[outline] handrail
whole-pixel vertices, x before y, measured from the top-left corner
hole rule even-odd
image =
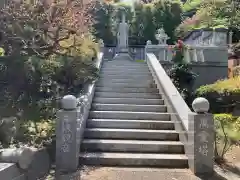
[[[72,95],[67,95],[63,97],[62,102],[62,109],[57,112],[58,119],[56,125],[56,179],[60,179],[61,176],[67,176],[71,177],[71,173],[76,171],[78,167],[79,161],[78,157],[81,143],[83,139],[83,135],[86,124],[88,118],[95,89],[95,81],[87,85],[86,93],[78,98]],[[98,54],[95,66],[100,70],[103,60],[103,54],[102,52]],[[70,179],[69,177],[64,179]]]
[[[167,74],[162,66],[156,57],[153,53],[147,53],[147,63],[152,73],[155,77],[155,79],[160,85],[161,90],[163,91],[167,99],[176,112],[179,116],[186,131],[187,130],[188,132],[189,126],[189,117],[188,117],[190,113],[193,113],[188,106],[177,89],[172,82],[170,78]]]
[[[92,100],[94,95],[95,89],[95,81],[87,85],[86,89],[86,93],[79,97],[78,99],[80,106],[80,113],[82,117],[82,119],[81,128],[85,128],[85,124],[88,117],[90,108],[91,108]],[[103,61],[103,53],[101,52],[99,53],[98,54],[96,64],[95,64],[97,69],[100,69]],[[81,132],[83,132],[82,130]]]

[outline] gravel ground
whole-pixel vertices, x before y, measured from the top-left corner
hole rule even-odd
[[[167,169],[145,168],[128,168],[106,167],[97,167],[85,166],[79,169],[81,176],[79,180],[226,180],[222,178],[221,178],[216,175],[212,177],[202,178],[197,177],[193,175],[189,169]],[[233,172],[234,172],[234,168],[227,168],[226,165],[232,165],[240,162],[240,148],[239,146],[235,146],[227,153],[225,158],[227,159],[228,163],[221,168],[226,169],[227,169]],[[43,179],[44,180],[53,180],[54,178],[54,170],[52,170],[47,178]],[[231,178],[231,180],[236,180],[233,178]],[[223,169],[223,173],[225,173],[224,171]]]
[[[93,167],[85,166],[79,170],[81,175],[82,176],[78,179],[81,180],[226,180],[215,176],[213,177],[203,178],[199,178],[193,175],[189,169],[166,169],[144,168],[129,168],[107,167]],[[52,171],[51,175],[50,175],[44,180],[53,180],[54,175],[54,171]]]

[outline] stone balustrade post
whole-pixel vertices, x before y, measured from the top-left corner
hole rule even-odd
[[[76,97],[71,95],[65,95],[61,101],[62,109],[57,112],[56,133],[56,179],[61,180],[67,180],[72,179],[74,180],[78,178],[78,176],[76,173],[79,164],[79,160],[80,136],[80,113],[77,107],[78,103],[78,101]]]
[[[185,56],[185,61],[189,63],[191,62],[189,49],[186,49],[185,51],[184,58]]]
[[[152,41],[151,40],[147,40],[145,48],[145,57],[144,61],[146,62],[147,57],[146,56],[148,52],[148,47],[152,45]]]
[[[98,43],[100,48],[100,51],[103,52],[104,52],[105,45],[103,40],[101,38]]]
[[[189,114],[189,130],[188,135],[189,149],[189,167],[195,174],[200,175],[212,174],[214,169],[213,170],[214,160],[214,135],[215,131],[214,130],[214,126],[213,115],[208,113],[209,107],[210,106],[208,100],[200,97],[195,99],[192,104],[193,109],[196,113]]]

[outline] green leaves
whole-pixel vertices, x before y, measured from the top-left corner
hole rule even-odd
[[[183,8],[184,12],[194,12],[189,14],[191,14],[190,19],[186,18],[177,29],[177,33],[181,36],[185,36],[185,34],[189,31],[196,29],[211,28],[217,28],[236,29],[240,30],[240,2],[239,2],[235,0],[201,0],[201,2],[198,0],[189,0],[184,4]],[[189,13],[185,13],[183,14],[187,14]],[[191,24],[188,23],[191,22]]]
[[[240,76],[238,76],[238,77],[225,80],[220,80],[212,84],[202,86],[196,90],[196,95],[200,97],[204,97],[208,99],[211,105],[211,111],[214,113],[232,113],[234,109],[240,101]]]
[[[5,54],[5,50],[4,49],[0,47],[0,56],[4,56]]]
[[[147,40],[150,40],[154,43],[156,43],[155,35],[157,28],[163,27],[170,38],[169,43],[173,43],[176,39],[174,32],[175,28],[181,23],[181,12],[182,14],[181,4],[179,0],[172,1],[168,0],[159,0],[152,3],[146,4],[142,4],[138,2],[134,3],[133,8],[129,5],[120,3],[121,4],[113,3],[102,3],[96,2],[96,7],[94,12],[92,12],[94,20],[94,33],[98,39],[103,39],[105,44],[111,44],[111,45],[116,43],[116,34],[118,26],[119,17],[118,8],[124,6],[127,12],[127,20],[129,23],[130,27],[129,31],[130,35],[129,44],[134,45],[145,45]]]

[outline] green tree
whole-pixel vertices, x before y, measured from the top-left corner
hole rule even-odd
[[[96,75],[97,70],[93,65],[93,60],[96,56],[97,49],[92,36],[88,33],[90,19],[85,13],[85,6],[73,1],[66,3],[64,1],[43,4],[42,2],[30,3],[23,2],[19,3],[12,1],[0,10],[0,45],[5,51],[4,56],[0,56],[0,113],[3,117],[6,110],[10,109],[18,111],[20,109],[28,112],[38,118],[42,117],[44,113],[40,115],[36,113],[53,112],[55,106],[48,105],[56,101],[56,98],[67,93],[74,93],[76,89],[79,91],[85,82],[93,79]],[[11,116],[15,114],[10,112]]]
[[[161,0],[154,3],[154,15],[156,26],[157,29],[163,27],[165,31],[170,38],[168,42],[168,43],[173,44],[176,40],[176,36],[175,38],[174,32],[176,28],[181,22],[181,15],[182,13],[181,2],[179,1]]]
[[[130,25],[130,38],[129,43],[135,45],[144,44],[144,30],[146,26],[144,19],[145,14],[143,10],[144,8],[143,4],[138,3],[134,3],[134,15],[132,21]]]
[[[154,15],[153,9],[154,11],[154,5],[152,4],[148,4],[144,5],[143,13],[144,15],[143,20],[144,30],[143,28],[144,39],[144,43],[145,45],[147,40],[151,40],[153,43],[157,43],[156,39],[155,38],[156,28],[157,30],[156,25]]]
[[[106,44],[110,43],[115,43],[116,35],[117,26],[119,22],[120,18],[119,8],[124,7],[127,14],[126,19],[130,25],[130,38],[129,43],[133,45],[145,45],[146,41],[149,40],[156,42],[155,35],[157,29],[163,27],[170,38],[169,43],[173,43],[176,39],[174,32],[176,28],[181,22],[181,12],[182,14],[181,2],[178,0],[173,1],[167,0],[161,0],[151,3],[147,4],[135,2],[133,7],[127,4],[121,3],[103,3],[98,1],[93,14],[94,20],[94,28],[96,37],[103,39]]]
[[[115,14],[115,8],[112,3],[108,3],[97,1],[93,3],[94,8],[91,8],[91,11],[89,11],[94,19],[93,30],[93,34],[97,37],[95,38],[101,39],[103,40],[105,44],[111,45],[116,43],[116,32],[114,32],[115,27],[114,27],[116,24],[116,19],[114,18]]]
[[[234,32],[233,39],[236,43],[240,38],[240,33],[239,35],[240,25],[239,27],[240,21],[240,2],[236,0],[204,0],[199,3],[198,3],[195,9],[195,15],[191,18],[186,18],[180,25],[177,29],[176,33],[177,32],[179,36],[184,36],[187,32],[195,29],[210,28],[228,28],[228,29],[233,31]],[[191,1],[196,3],[197,0],[193,1]],[[184,4],[185,7],[185,5],[188,1]]]

